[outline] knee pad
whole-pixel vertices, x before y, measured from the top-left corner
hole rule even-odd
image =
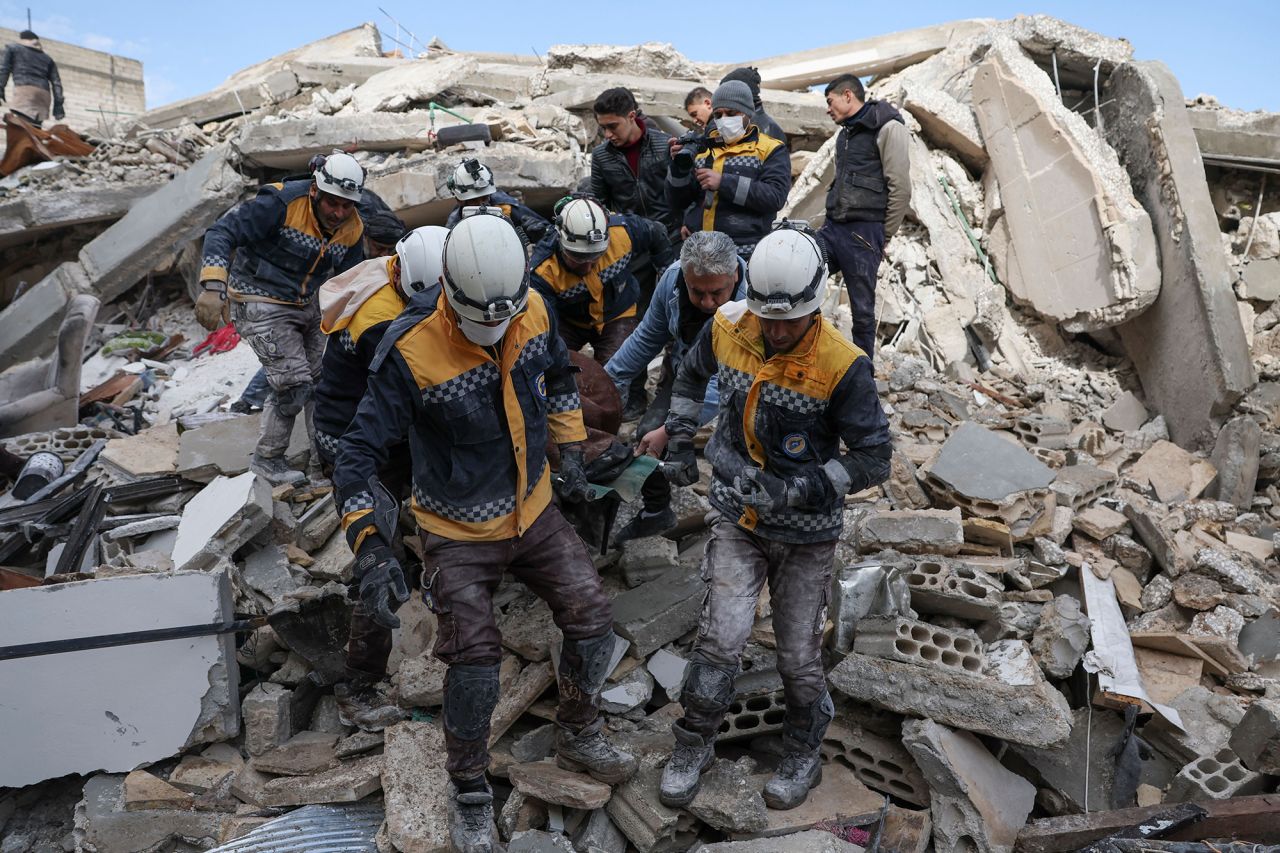
[[[599,637],[577,640],[565,639],[562,646],[560,661],[560,675],[572,679],[586,695],[594,695],[601,690],[610,670],[610,664],[615,643],[615,635],[611,629]]]
[[[277,408],[282,415],[293,417],[300,413],[312,396],[314,386],[310,383],[301,383],[291,385],[277,391],[276,396]]]
[[[798,740],[810,749],[815,749],[819,747],[828,727],[834,716],[834,704],[830,694],[825,688],[818,699],[809,705],[799,708],[788,707],[784,719],[784,736]]]
[[[499,664],[480,665],[459,664],[448,666],[444,684],[443,718],[445,730],[461,741],[474,741],[486,735],[492,714],[497,702],[499,690]]]
[[[705,711],[714,711],[728,706],[735,695],[734,678],[736,672],[701,661],[694,660],[689,665],[681,692],[681,702],[683,706]]]

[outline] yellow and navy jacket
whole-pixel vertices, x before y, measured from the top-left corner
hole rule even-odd
[[[778,213],[785,204],[791,187],[790,154],[785,142],[765,134],[753,125],[742,139],[732,144],[724,144],[717,130],[709,133],[714,145],[695,160],[694,168],[709,168],[722,174],[720,188],[714,193],[709,207],[705,205],[705,194],[692,173],[677,179],[668,171],[666,186],[667,201],[671,209],[685,211],[683,223],[691,232],[716,230],[727,234],[746,253],[769,232]]]
[[[340,441],[333,479],[346,537],[354,552],[374,525],[372,483],[392,447],[408,436],[412,459],[412,509],[420,528],[457,541],[494,541],[521,536],[549,505],[553,489],[545,452],[548,436],[558,444],[586,440],[581,404],[567,350],[557,332],[555,317],[536,293],[530,293],[526,308],[512,319],[499,347],[481,347],[467,340],[448,310],[439,284],[416,295],[385,335],[372,363],[367,390],[354,419]]]
[[[722,306],[683,360],[673,387],[671,409],[665,426],[671,435],[691,435],[696,430],[704,392],[710,377],[718,378],[720,406],[716,429],[704,452],[713,469],[709,500],[724,516],[766,538],[787,543],[806,543],[837,539],[842,529],[844,494],[872,487],[888,478],[892,448],[887,420],[878,400],[870,358],[822,317],[790,352],[768,354],[757,317],[741,301]],[[767,515],[743,506],[728,489],[745,466],[758,468],[784,479],[800,476],[830,478],[819,468],[835,459],[849,477],[841,490],[827,488],[814,506],[790,507]]]
[[[333,235],[326,235],[315,215],[309,193],[310,179],[261,186],[256,196],[223,216],[207,231],[203,246],[201,279],[227,282],[230,297],[240,296],[286,304],[306,305],[327,279],[350,268],[363,260],[363,225],[359,216],[353,214]]]
[[[496,189],[485,201],[485,205],[499,207],[505,216],[513,222],[526,236],[531,244],[543,239],[550,229],[550,223],[538,213],[527,206],[520,203],[515,197]],[[458,204],[448,215],[445,226],[451,230],[461,219],[465,205]]]
[[[319,379],[315,386],[315,439],[321,453],[331,461],[336,458],[338,440],[351,424],[366,389],[369,369],[384,334],[405,307],[405,301],[391,281],[396,256],[371,259],[363,264],[383,266],[387,282],[364,301],[352,315],[340,317],[331,323],[322,317],[321,328],[328,338]]]
[[[659,275],[673,259],[673,252],[665,227],[657,222],[637,216],[612,213],[609,217],[609,247],[586,277],[573,272],[563,265],[559,256],[559,235],[553,228],[534,249],[530,261],[532,273],[530,283],[555,310],[560,321],[576,327],[600,332],[606,323],[619,318],[635,316],[641,288],[631,266],[646,256]]]

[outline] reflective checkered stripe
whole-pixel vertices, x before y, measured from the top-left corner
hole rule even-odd
[[[349,249],[347,246],[337,243],[330,243],[328,247],[328,253],[335,267],[340,266],[345,256]]]
[[[733,173],[743,175],[750,177],[753,172],[759,170],[762,159],[760,156],[753,154],[748,155],[735,155],[724,158],[723,163],[726,170],[733,170]]]
[[[547,399],[548,413],[555,414],[574,411],[581,408],[581,402],[579,394],[575,391],[570,393],[550,395]]]
[[[349,329],[343,328],[336,336],[338,345],[346,352],[354,355],[357,351],[357,343],[351,334]]]
[[[343,502],[341,509],[341,514],[345,516],[351,513],[363,511],[372,510],[374,506],[374,501],[372,493],[368,491],[361,491],[348,496]]]
[[[718,384],[721,389],[732,390],[748,393],[754,381],[754,375],[722,364],[718,368]]]
[[[759,512],[753,527],[749,528],[767,538],[771,532],[802,533],[818,533],[842,529],[843,513],[839,506],[831,512],[811,512],[794,509],[788,509],[773,513]],[[726,485],[714,477],[711,482],[710,495],[711,502],[726,516],[741,520],[745,509]]]
[[[575,300],[585,294],[589,294],[589,289],[585,282],[579,282],[579,283],[567,289],[562,291],[558,294],[558,298],[568,301]]]
[[[431,513],[448,520],[467,523],[480,523],[497,519],[515,512],[515,495],[503,498],[465,506],[456,506],[437,499],[421,490],[416,483],[413,489],[413,497],[420,507]]]
[[[324,432],[317,430],[315,434],[315,441],[320,450],[331,459],[336,458],[339,442],[339,438]]]
[[[629,251],[600,271],[599,275],[602,282],[606,284],[610,284],[616,279],[627,276],[629,272],[629,267],[633,254]]]
[[[523,346],[515,362],[516,367],[523,367],[528,360],[542,355],[546,353],[548,344],[547,337],[547,333],[543,332],[529,339]]]
[[[772,406],[788,410],[797,414],[806,415],[820,414],[827,408],[828,400],[807,395],[793,389],[788,388],[769,382],[761,382],[760,387],[760,402]]]
[[[229,259],[220,255],[213,254],[202,257],[202,267],[215,267],[224,269],[229,266]]]
[[[282,225],[279,232],[281,239],[301,247],[310,253],[319,253],[324,244],[322,240],[317,236],[298,229]]]
[[[461,399],[498,382],[499,378],[497,364],[486,362],[462,373],[455,377],[442,383],[422,389],[422,400],[425,405],[435,405]]]

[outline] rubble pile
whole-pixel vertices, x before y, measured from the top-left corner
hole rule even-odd
[[[714,762],[686,811],[661,805],[657,789],[706,588],[698,572],[711,513],[703,484],[677,491],[673,538],[639,539],[595,558],[613,600],[617,649],[601,701],[613,741],[641,760],[638,775],[614,789],[552,761],[559,634],[544,603],[509,578],[494,596],[505,651],[491,738],[501,834],[510,851],[995,851],[1128,850],[1144,820],[1162,826],[1142,850],[1208,850],[1204,838],[1280,844],[1280,294],[1280,213],[1271,213],[1264,169],[1280,166],[1280,124],[1270,115],[1232,113],[1205,96],[1188,103],[1163,64],[1133,61],[1130,45],[1038,16],[959,23],[760,61],[765,108],[786,131],[799,166],[785,215],[819,219],[834,166],[834,135],[815,84],[845,71],[877,76],[869,91],[902,107],[912,136],[912,211],[881,265],[876,381],[895,441],[891,479],[848,500],[825,630],[836,716],[825,738],[823,781],[796,810],[767,809],[759,791],[782,755],[783,699],[767,592],[763,595]],[[349,147],[368,170],[368,183],[410,226],[442,222],[453,205],[444,180],[467,148],[439,144],[440,129],[483,123],[494,141],[481,154],[502,188],[543,211],[587,176],[595,94],[625,84],[659,125],[684,118],[683,94],[728,69],[690,61],[666,46],[556,46],[541,58],[455,52],[437,41],[418,59],[386,56],[368,24],[244,70],[209,94],[150,112],[83,161],[36,164],[0,182],[0,253],[39,270],[0,316],[0,387],[53,395],[61,419],[25,430],[32,407],[0,417],[0,474],[14,481],[24,459],[47,450],[65,470],[0,496],[0,747],[0,850],[199,850],[278,836],[344,833],[355,850],[446,851],[444,745],[439,720],[445,666],[430,655],[437,621],[417,595],[401,608],[389,671],[406,720],[376,733],[341,724],[331,686],[341,674],[353,560],[327,487],[271,487],[247,468],[260,417],[227,411],[259,366],[246,343],[204,350],[187,295],[203,230],[260,182],[303,170],[311,155]],[[190,628],[205,633],[89,649],[58,646],[79,638]],[[847,332],[850,308],[836,280],[823,311]],[[300,466],[309,444],[300,418],[288,456]],[[80,204],[47,201],[55,186]],[[30,238],[49,254],[33,267]]]

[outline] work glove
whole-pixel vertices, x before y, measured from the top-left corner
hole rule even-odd
[[[687,435],[676,435],[669,438],[666,450],[666,459],[662,469],[664,474],[671,483],[678,486],[687,486],[695,484],[699,478],[696,455],[692,437]]]
[[[591,493],[590,485],[584,470],[585,462],[585,453],[580,449],[561,449],[559,476],[557,480],[557,491],[562,501],[569,503],[579,503],[587,500]]]
[[[65,117],[65,112],[62,107],[55,107],[52,112],[52,115],[55,120],[63,120]]]
[[[409,598],[409,592],[402,569],[390,548],[375,534],[370,534],[361,545],[354,572],[359,584],[359,597],[372,619],[381,626],[391,629],[400,626],[400,620],[394,613],[390,603],[391,596],[395,596],[397,608]]]
[[[230,322],[229,311],[229,305],[225,292],[211,289],[204,289],[196,300],[195,307],[196,318],[200,325],[211,332]]]
[[[774,513],[791,506],[798,506],[803,499],[804,493],[802,484],[781,478],[755,467],[746,467],[735,478],[730,492],[745,507],[751,507],[758,512]]]

